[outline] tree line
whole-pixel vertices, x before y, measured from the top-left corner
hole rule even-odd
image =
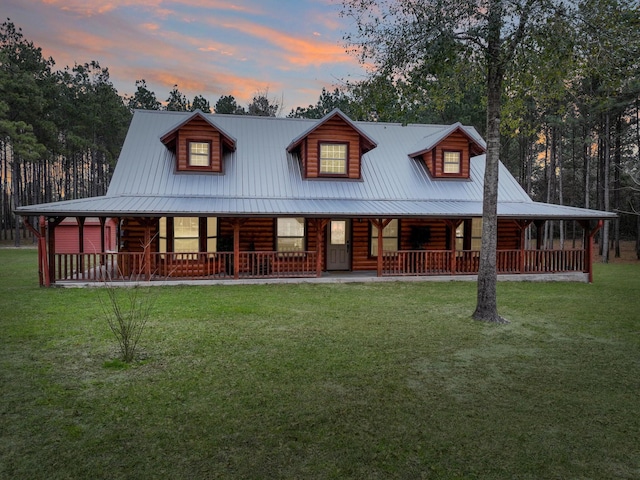
[[[603,232],[604,243],[619,248],[620,238],[637,238],[640,230],[640,60],[639,11],[631,0],[581,0],[573,3],[572,11],[556,8],[536,21],[515,50],[503,77],[500,133],[500,158],[529,194],[538,201],[619,212],[619,219]],[[134,109],[215,112],[221,114],[283,116],[283,101],[269,96],[269,91],[257,92],[247,107],[239,105],[232,95],[222,95],[213,106],[200,94],[189,100],[175,85],[165,102],[160,102],[143,79],[137,81],[133,96],[120,96],[109,79],[109,71],[94,61],[55,71],[53,59],[43,57],[40,48],[29,42],[9,20],[0,26],[0,171],[1,184],[0,238],[11,238],[17,222],[11,211],[17,205],[104,194]],[[486,60],[452,36],[440,35],[426,56],[419,39],[412,41],[405,27],[402,42],[392,42],[392,28],[383,31],[385,43],[367,28],[356,6],[368,7],[372,0],[344,0],[343,15],[362,19],[361,38],[345,35],[345,42],[363,55],[388,54],[385,62],[378,62],[367,79],[322,90],[315,104],[290,110],[288,117],[320,118],[337,106],[354,120],[409,123],[461,123],[474,126],[484,137],[487,111]],[[545,234],[549,243],[577,237],[575,224],[547,224]],[[418,5],[407,0],[388,3],[404,9],[402,22],[412,21],[424,29],[425,16],[410,10]],[[465,6],[465,0],[448,0]]]

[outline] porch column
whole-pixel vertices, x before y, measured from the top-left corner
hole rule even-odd
[[[515,223],[518,227],[520,231],[519,250],[519,262],[518,269],[521,274],[525,273],[525,256],[526,230],[531,223],[531,220],[516,220]]]
[[[105,253],[106,248],[105,241],[105,231],[106,217],[99,217],[100,225],[100,230],[101,240],[100,249],[101,253]],[[101,257],[103,260],[102,260],[104,265],[104,258],[105,257]]]
[[[55,228],[63,221],[65,217],[50,217],[48,220],[47,231],[48,229],[48,247],[49,277],[51,282],[55,282]]]
[[[233,226],[234,246],[233,244],[234,260],[233,264],[234,266],[234,279],[239,279],[240,267],[240,235],[241,227],[246,221],[246,219],[235,218],[231,220]]]
[[[148,282],[151,278],[151,219],[147,219],[144,225],[144,265],[145,263],[144,271],[145,277]]]
[[[536,227],[536,247],[537,251],[542,249],[543,237],[543,229],[545,222],[544,220],[537,220],[533,222]]]
[[[465,220],[460,219],[456,220],[444,220],[445,224],[449,227],[449,240],[450,250],[449,269],[451,274],[455,275],[457,270],[456,265],[456,233],[457,227]]]
[[[23,217],[23,222],[26,228],[31,231],[34,236],[38,241],[38,264],[39,286],[50,286],[49,273],[47,264],[46,245],[46,222],[44,216],[39,216],[39,230],[36,230],[30,223],[28,217]]]
[[[316,276],[321,278],[322,272],[322,253],[324,250],[324,231],[329,221],[328,219],[317,219],[315,223],[316,223]]]
[[[382,276],[383,268],[383,231],[386,226],[390,223],[392,219],[380,219],[372,219],[370,220],[373,226],[377,228],[378,247],[377,250],[377,276],[380,277]]]
[[[84,249],[84,226],[86,218],[84,217],[76,217],[78,228],[78,254],[79,252],[78,261],[78,267],[80,272],[84,272],[84,255],[83,257]]]
[[[603,224],[603,220],[598,220],[596,225],[592,230],[589,220],[585,221],[580,221],[579,223],[584,230],[585,240],[585,263],[586,273],[588,273],[588,282],[593,284],[593,241],[594,237],[598,231],[602,228]]]

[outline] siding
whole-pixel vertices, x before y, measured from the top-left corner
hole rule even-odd
[[[222,156],[222,145],[220,133],[204,120],[200,118],[195,118],[177,131],[177,171],[184,171],[213,172],[220,173],[223,171]],[[210,142],[210,167],[194,167],[188,165],[188,141]]]
[[[431,175],[436,178],[470,178],[470,157],[469,140],[462,132],[454,132],[437,145],[432,151],[423,155],[423,159]],[[446,174],[443,172],[444,162],[444,151],[461,151],[461,169],[460,174]]]
[[[361,176],[361,159],[360,134],[339,117],[334,117],[319,127],[309,134],[303,143],[303,147],[306,151],[303,155],[303,163],[305,170],[305,174],[307,178],[316,178],[320,176],[319,169],[319,144],[322,142],[348,143],[347,177],[353,179],[359,179]]]

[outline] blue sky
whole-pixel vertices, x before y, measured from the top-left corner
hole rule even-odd
[[[234,95],[241,105],[246,105],[255,93],[268,91],[269,97],[283,102],[285,115],[294,107],[315,104],[323,87],[331,88],[345,79],[357,80],[363,78],[364,70],[354,57],[345,52],[342,36],[350,26],[348,20],[339,16],[340,0],[173,0],[3,0],[2,17],[10,19],[28,39],[56,61],[56,69],[96,60],[104,67],[108,67],[112,81],[120,94],[133,94],[136,80],[143,78],[161,101],[165,100],[174,84],[190,99],[197,94],[203,95],[213,106],[221,95]]]

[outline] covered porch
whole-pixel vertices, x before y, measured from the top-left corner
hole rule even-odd
[[[305,250],[256,249],[253,232],[247,241],[247,232],[252,232],[249,218],[226,218],[224,228],[231,229],[232,246],[226,251],[168,251],[159,251],[157,238],[157,218],[136,218],[141,238],[139,251],[107,251],[103,248],[93,252],[57,253],[55,246],[55,227],[64,217],[41,217],[39,231],[34,231],[39,238],[39,268],[41,285],[101,282],[187,282],[196,281],[229,282],[324,278],[360,278],[364,275],[379,278],[474,278],[478,271],[480,251],[469,247],[471,243],[455,236],[464,219],[438,220],[447,236],[446,241],[419,249],[407,248],[406,242],[399,242],[398,249],[386,250],[385,230],[393,219],[349,219],[352,224],[349,235],[343,241],[350,242],[349,269],[338,271],[327,268],[327,257],[331,242],[331,219],[305,218],[307,241]],[[559,249],[534,248],[542,243],[543,220],[502,220],[519,235],[518,248],[498,248],[496,267],[498,275],[508,279],[517,276],[523,279],[562,277],[568,274],[581,281],[592,281],[593,237],[603,223],[583,220],[577,222],[584,228],[580,247]],[[370,231],[369,243],[378,238],[373,246],[378,255],[371,255],[372,245],[358,246],[358,232],[366,227]],[[525,239],[526,230],[534,223],[537,237],[530,242]],[[78,218],[79,245],[83,245],[83,221]]]

